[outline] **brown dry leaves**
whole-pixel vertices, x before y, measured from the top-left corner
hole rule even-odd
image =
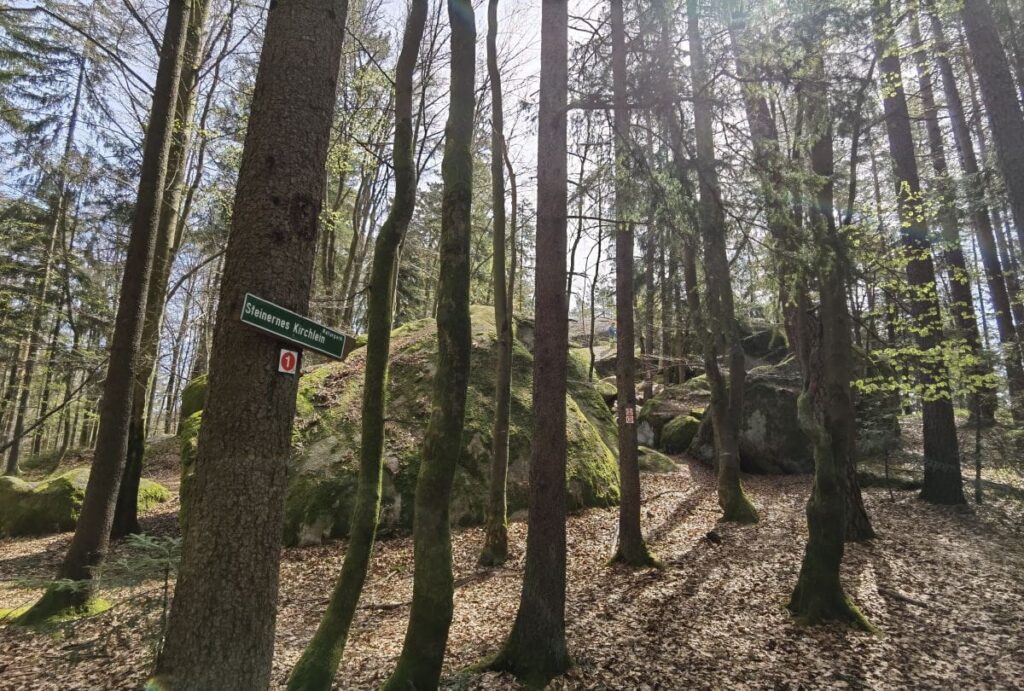
[[[866,491],[866,501],[879,537],[870,544],[849,546],[843,574],[848,593],[882,632],[875,636],[830,626],[807,629],[796,626],[783,606],[796,577],[806,535],[804,510],[810,479],[801,477],[746,477],[744,481],[764,520],[753,527],[718,526],[723,542],[714,546],[703,536],[716,525],[718,510],[710,471],[696,464],[686,464],[675,474],[644,477],[644,523],[652,547],[666,568],[635,571],[606,565],[614,539],[615,510],[590,510],[569,518],[568,638],[577,666],[550,686],[554,689],[618,689],[860,687],[1004,687],[1020,684],[1024,674],[1024,510],[1018,501],[995,499],[979,507],[941,508],[920,503],[912,492]],[[0,689],[132,688],[141,685],[152,661],[149,637],[158,623],[159,607],[142,605],[160,584],[150,581],[106,594],[121,605],[94,619],[62,630],[60,636],[0,628]],[[507,568],[481,572],[474,566],[482,535],[477,528],[456,531],[453,549],[458,590],[445,670],[445,684],[460,689],[517,689],[510,676],[461,672],[497,650],[515,615],[523,563],[525,523],[510,526],[514,558]],[[375,689],[387,676],[401,648],[411,592],[412,571],[410,538],[381,541],[335,687],[343,689]],[[274,682],[281,686],[318,621],[342,561],[343,543],[288,550],[283,555]],[[21,605],[34,595],[9,583],[11,578],[50,575],[68,542],[68,536],[0,542],[0,608]],[[172,530],[173,504],[148,517],[147,529]]]

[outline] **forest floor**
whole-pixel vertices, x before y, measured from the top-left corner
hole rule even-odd
[[[985,503],[956,508],[930,506],[917,500],[915,490],[877,486],[865,489],[865,501],[879,537],[869,543],[849,545],[843,569],[844,587],[878,630],[875,635],[833,626],[807,628],[796,625],[784,606],[796,578],[806,538],[805,504],[810,488],[809,476],[745,476],[744,483],[763,520],[753,527],[716,525],[718,511],[712,474],[703,466],[683,458],[675,473],[643,476],[644,524],[648,539],[665,568],[636,571],[607,565],[615,534],[616,510],[591,510],[574,514],[569,519],[568,640],[576,666],[548,687],[554,689],[807,688],[1022,688],[1024,675],[1024,481],[1018,467],[986,470]],[[0,627],[0,689],[138,689],[151,667],[163,604],[164,580],[158,569],[144,562],[137,547],[120,543],[111,553],[125,573],[109,580],[104,595],[115,607],[90,619],[43,631]],[[526,524],[513,522],[510,539],[514,556],[506,568],[480,571],[475,564],[483,533],[478,529],[459,529],[454,533],[455,613],[446,657],[444,685],[459,689],[517,689],[514,678],[494,673],[472,674],[462,671],[496,650],[516,612],[522,575]],[[376,689],[392,668],[403,641],[412,584],[412,543],[408,537],[380,541],[336,685],[340,689]],[[283,551],[274,684],[282,685],[318,622],[344,555],[344,541]],[[0,608],[23,606],[39,594],[39,581],[51,577],[71,538],[67,535],[0,541]],[[177,498],[144,517],[144,530],[157,537],[177,534]],[[151,463],[146,474],[176,490],[176,460],[172,449]],[[913,453],[893,459],[892,476],[910,473]],[[713,529],[722,538],[716,545],[705,536]],[[911,447],[917,440],[912,428],[904,434]]]

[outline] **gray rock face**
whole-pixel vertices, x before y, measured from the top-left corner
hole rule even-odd
[[[740,445],[741,467],[745,472],[768,474],[797,474],[813,472],[814,462],[812,450],[797,421],[796,404],[801,388],[800,374],[793,360],[789,359],[777,365],[767,365],[753,368],[747,375],[744,400],[744,414],[741,428]],[[899,400],[888,394],[859,394],[854,390],[857,412],[857,453],[859,457],[874,455],[899,444]],[[713,463],[714,453],[710,416],[705,416],[688,450],[691,455],[707,463]],[[881,366],[867,360],[863,353],[857,353],[859,377],[882,371]]]

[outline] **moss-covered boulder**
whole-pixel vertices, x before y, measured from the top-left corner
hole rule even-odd
[[[670,454],[679,454],[685,452],[698,432],[701,422],[699,418],[689,414],[678,416],[666,424],[662,430],[661,439],[661,449]]]
[[[642,472],[655,473],[664,473],[673,472],[677,467],[676,462],[668,456],[656,450],[641,445],[638,449],[638,467]]]
[[[204,406],[208,382],[208,378],[205,374],[197,377],[189,382],[181,392],[180,417],[182,428],[187,420],[196,413],[202,410]],[[179,435],[183,429],[179,427]]]
[[[311,404],[308,410],[300,410],[296,423],[298,452],[287,497],[285,533],[286,544],[307,544],[347,534],[356,485],[365,351],[355,351],[343,362],[322,366],[303,376],[300,389],[305,391]],[[435,320],[421,320],[401,326],[393,332],[387,413],[381,527],[383,531],[409,529],[412,524],[413,499],[423,437],[429,417],[437,344]],[[481,523],[486,511],[494,404],[494,372],[497,350],[492,307],[472,307],[473,345],[462,450],[455,478],[451,509],[452,522],[463,525]],[[578,359],[571,356],[567,399],[568,467],[568,507],[604,506],[616,503],[619,497],[615,422],[601,394],[587,380],[587,371]],[[514,343],[508,487],[509,512],[526,508],[532,420],[532,355],[517,335]]]
[[[602,397],[609,409],[613,408],[618,397],[618,391],[615,377],[607,377],[598,381],[595,386],[598,392]]]
[[[64,532],[74,529],[80,512],[89,475],[89,468],[84,466],[33,483],[16,477],[0,477],[0,535],[10,536],[40,535]],[[147,510],[156,504],[166,501],[170,496],[165,487],[144,478],[139,487],[138,507],[140,512]]]
[[[686,417],[696,410],[703,410],[710,401],[710,394],[706,378],[703,375],[679,384],[667,385],[641,407],[637,420],[639,444],[645,445],[664,450],[663,429],[671,421],[681,416]],[[671,453],[678,453],[686,448],[679,450]]]

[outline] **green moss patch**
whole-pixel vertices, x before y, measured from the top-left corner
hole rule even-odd
[[[89,474],[89,467],[81,467],[35,482],[30,482],[14,477],[0,477],[0,534],[8,536],[41,535],[69,531],[75,527],[84,497]],[[169,492],[159,484],[144,479],[140,485],[139,500],[139,510],[144,511],[169,498]]]
[[[656,450],[641,446],[638,450],[638,459],[639,469],[644,472],[661,473],[673,472],[677,466],[675,461],[668,456]]]
[[[357,478],[365,350],[357,350],[344,361],[324,365],[304,375],[299,392],[306,390],[310,407],[299,405],[296,463],[289,486],[286,512],[285,543],[306,544],[347,534]],[[407,323],[392,332],[391,365],[387,393],[381,526],[383,532],[412,528],[413,504],[422,440],[430,414],[433,378],[437,352],[436,323],[430,319]],[[485,517],[491,456],[497,341],[492,307],[475,305],[471,310],[473,344],[462,447],[453,487],[451,518],[456,525],[480,524]],[[619,500],[616,423],[601,394],[587,380],[586,363],[576,358],[569,358],[569,393],[566,404],[568,445],[567,466],[569,508],[611,505]],[[508,503],[510,512],[526,508],[532,422],[532,381],[533,359],[525,343],[514,340],[509,449]]]
[[[677,416],[666,424],[662,430],[661,439],[661,447],[667,454],[679,454],[684,452],[688,449],[700,426],[700,419],[691,415]]]

